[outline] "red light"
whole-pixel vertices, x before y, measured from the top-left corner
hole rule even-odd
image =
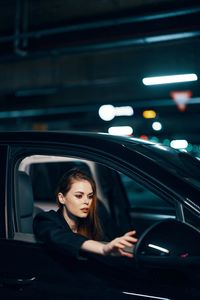
[[[148,140],[148,136],[147,136],[143,134],[140,136],[140,139]]]

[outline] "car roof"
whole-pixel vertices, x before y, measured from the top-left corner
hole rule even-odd
[[[116,136],[105,133],[98,132],[68,131],[47,131],[43,132],[35,131],[30,131],[12,132],[0,132],[0,143],[13,142],[17,144],[29,143],[38,143],[38,145],[46,144],[53,145],[59,143],[59,145],[75,145],[83,147],[97,153],[99,155],[102,153],[116,160],[121,160],[121,164],[127,164],[127,168],[137,164],[137,169],[146,169],[147,173],[150,168],[155,167],[154,176],[156,176],[156,172],[159,171],[161,176],[161,170],[169,172],[169,174],[176,176],[200,190],[200,163],[197,158],[192,157],[189,153],[181,151],[156,143],[132,137]],[[158,166],[160,170],[156,169]]]

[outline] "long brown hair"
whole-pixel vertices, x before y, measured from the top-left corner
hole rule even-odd
[[[78,233],[91,239],[97,240],[101,240],[103,236],[102,228],[100,224],[99,218],[97,212],[97,201],[96,184],[92,177],[88,175],[80,169],[75,168],[70,170],[63,174],[57,186],[56,191],[57,205],[58,203],[59,208],[63,209],[63,204],[61,204],[58,200],[58,194],[61,193],[65,196],[71,188],[72,184],[76,181],[81,181],[83,180],[88,181],[91,185],[93,192],[93,200],[87,217],[83,219],[79,218],[78,229]]]

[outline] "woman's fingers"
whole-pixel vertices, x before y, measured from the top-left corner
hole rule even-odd
[[[128,247],[132,247],[135,242],[136,244],[137,240],[136,238],[127,237],[123,236],[124,237],[118,238],[115,240],[114,241],[114,246],[117,247],[121,248],[121,249],[127,246]]]
[[[138,239],[134,237],[128,236],[123,236],[124,240],[125,240],[129,242],[134,243],[138,241]]]
[[[128,232],[123,236],[132,236],[136,234],[136,232],[137,231],[133,230]]]
[[[118,250],[120,256],[129,257],[129,258],[133,258],[133,254],[129,252],[124,251],[120,249],[119,248],[119,252]]]
[[[137,238],[127,235],[125,235],[120,238],[122,239],[133,244],[137,242],[139,240]]]
[[[125,246],[130,247],[134,246],[132,245],[134,244],[125,240],[121,240],[120,243]]]
[[[137,238],[136,238],[133,236],[137,233],[136,232],[135,230],[127,232],[125,235],[124,235],[120,237],[116,238],[106,245],[104,247],[104,252],[106,255],[111,254],[109,255],[114,255],[130,257],[130,258],[133,257],[133,253],[126,251],[126,248],[133,248],[133,245],[137,242]]]

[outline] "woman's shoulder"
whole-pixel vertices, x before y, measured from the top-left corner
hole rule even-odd
[[[58,211],[52,210],[48,210],[50,211],[43,211],[38,213],[34,218],[34,220],[59,220],[60,218],[60,213],[59,215]]]

